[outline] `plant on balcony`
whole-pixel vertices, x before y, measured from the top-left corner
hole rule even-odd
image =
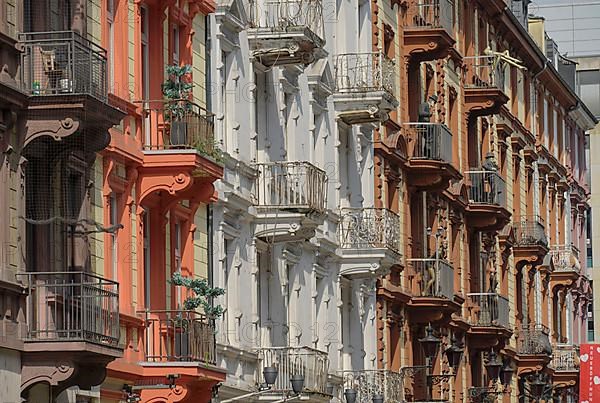
[[[187,297],[183,304],[186,310],[194,310],[201,306],[203,309],[206,316],[213,319],[223,315],[223,308],[219,305],[214,305],[212,302],[214,298],[225,294],[225,290],[223,288],[215,287],[211,287],[205,279],[193,279],[184,276],[179,272],[175,272],[172,276],[171,281],[174,286],[182,286],[194,293],[194,296]]]
[[[187,113],[191,112],[192,108],[192,104],[188,101],[192,92],[193,85],[191,77],[192,65],[187,65],[180,66],[175,64],[165,66],[168,77],[166,81],[162,84],[162,93],[169,102],[166,103],[165,110],[168,114],[170,121],[170,140],[172,145],[182,145],[186,143],[187,135],[187,123],[184,119]]]

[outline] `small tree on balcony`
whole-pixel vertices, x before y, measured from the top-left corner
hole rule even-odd
[[[171,281],[174,286],[182,286],[194,293],[194,296],[187,297],[183,304],[186,310],[194,310],[201,306],[203,309],[206,316],[213,319],[223,315],[223,308],[219,305],[215,305],[211,302],[218,296],[224,295],[225,291],[223,288],[215,287],[211,287],[205,279],[192,279],[184,276],[179,272],[175,272],[172,276]]]
[[[166,81],[162,84],[162,90],[163,94],[168,101],[164,110],[168,114],[167,118],[170,124],[170,141],[172,145],[182,145],[186,144],[187,136],[187,123],[184,118],[192,109],[192,105],[189,101],[192,92],[193,86],[191,75],[192,67],[188,65],[181,66],[175,64],[165,66],[168,77]]]

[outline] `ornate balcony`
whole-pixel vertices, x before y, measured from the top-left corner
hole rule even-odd
[[[476,387],[470,387],[468,390],[468,401],[472,403],[493,403],[499,401],[500,397],[503,392],[495,387],[486,387],[478,386]]]
[[[580,364],[579,351],[579,347],[573,345],[559,344],[554,347],[552,360],[549,365],[554,371],[553,380],[553,384],[559,387],[571,386],[575,386],[579,379]]]
[[[450,263],[444,259],[438,258],[412,258],[407,260],[409,272],[413,287],[413,296],[409,304],[409,308],[414,314],[414,320],[425,323],[437,321],[454,312],[460,308],[454,301],[454,270]]]
[[[378,276],[383,274],[392,266],[400,263],[400,219],[398,215],[385,208],[345,208],[341,210],[339,230],[340,254],[343,258],[341,271],[342,276],[361,277],[374,275]]]
[[[152,310],[143,312],[146,327],[145,336],[145,361],[151,363],[169,363],[194,362],[214,365],[216,361],[216,347],[214,323],[202,315],[194,311],[172,310]]]
[[[507,209],[506,200],[506,184],[504,180],[497,171],[475,170],[464,172],[464,180],[468,188],[469,196],[469,205],[467,206],[468,224],[473,227],[483,231],[498,230],[502,229],[509,222],[511,214]]]
[[[281,161],[255,164],[259,176],[256,183],[257,208],[257,236],[278,242],[297,239],[306,239],[313,236],[315,228],[322,222],[326,208],[326,199],[327,177],[324,171],[307,162],[298,162]]]
[[[143,149],[143,164],[139,171],[141,175],[141,200],[159,191],[163,191],[164,196],[176,200],[195,198],[206,202],[213,196],[214,190],[212,183],[223,175],[223,167],[217,162],[221,153],[215,146],[213,126],[213,116],[200,106],[188,100],[171,100],[143,101],[142,123]]]
[[[508,102],[508,97],[504,92],[505,73],[504,72],[505,65],[499,61],[495,56],[479,56],[465,57],[465,62],[468,68],[467,75],[467,80],[465,86],[465,106],[467,111],[471,117],[486,116],[498,113],[501,107]]]
[[[308,347],[271,347],[269,348],[262,348],[258,350],[259,362],[256,380],[258,385],[263,382],[262,375],[262,368],[267,367],[274,367],[278,368],[278,373],[275,384],[272,387],[271,391],[265,395],[262,399],[267,398],[271,393],[277,400],[281,399],[282,393],[292,393],[290,379],[295,375],[304,375],[304,389],[303,393],[327,396],[327,386],[329,366],[328,353]]]
[[[516,259],[515,263],[519,261],[524,261],[532,263],[541,263],[548,250],[548,245],[543,220],[537,215],[531,216],[522,216],[515,219],[514,226],[514,234],[515,238],[513,247],[513,251]]]
[[[372,403],[374,396],[379,395],[383,396],[386,403],[404,403],[403,391],[404,387],[401,374],[390,370],[364,370],[360,371],[342,371],[343,384],[343,388],[339,389],[338,400],[344,402],[344,389],[352,389],[357,392],[356,399],[356,403]]]
[[[252,0],[249,4],[248,14],[250,22],[248,33],[249,46],[254,58],[266,67],[286,65],[307,65],[324,56],[323,47],[325,43],[324,36],[324,24],[322,10],[322,2],[318,0]]]
[[[531,324],[527,325],[522,325],[516,334],[517,346],[517,355],[516,357],[519,369],[519,373],[538,370],[550,362],[552,352],[552,348],[549,337],[549,330],[546,326],[539,324]]]
[[[404,48],[413,61],[428,61],[445,58],[455,43],[454,34],[454,6],[452,1],[448,0],[432,0],[422,1],[410,0],[408,4],[408,8],[404,25]]]
[[[450,179],[457,179],[461,177],[460,173],[453,167],[453,143],[452,134],[448,128],[444,124],[438,123],[408,123],[403,125],[404,132],[409,144],[407,169],[409,169],[409,182],[411,186],[427,189],[444,189],[448,186]]]
[[[338,117],[348,124],[357,124],[373,122],[384,122],[389,119],[388,113],[398,106],[396,84],[396,70],[394,61],[390,60],[381,52],[374,52],[370,53],[358,53],[340,54],[335,57],[335,91],[334,100],[338,113]]]
[[[20,85],[22,90],[29,95],[29,119],[25,141],[25,145],[40,137],[49,137],[55,140],[63,140],[75,135],[81,140],[86,151],[94,152],[103,149],[111,140],[107,129],[119,123],[125,114],[107,103],[107,86],[106,51],[93,42],[82,37],[74,31],[56,31],[54,32],[32,32],[19,34],[19,41],[17,45],[22,51]],[[52,109],[52,114],[48,113],[48,108]]]
[[[122,355],[124,349],[119,343],[119,298],[118,283],[103,278],[90,273],[80,272],[28,272],[17,275],[27,288],[27,307],[26,314],[28,326],[24,346],[22,380],[22,390],[25,394],[28,389],[42,379],[54,385],[53,392],[58,393],[76,383],[83,388],[100,384],[106,375],[104,369],[109,362]]]
[[[474,343],[481,349],[489,348],[498,344],[501,338],[508,338],[512,335],[512,331],[509,321],[509,302],[507,298],[496,293],[467,293],[468,307],[470,313],[469,322],[471,326],[469,333]]]
[[[550,280],[555,285],[560,284],[565,286],[569,286],[579,278],[581,273],[581,265],[579,261],[579,251],[574,245],[555,245],[550,248],[550,253],[554,269],[550,274]]]

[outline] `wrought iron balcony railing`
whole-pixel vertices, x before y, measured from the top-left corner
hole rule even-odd
[[[409,23],[409,28],[436,29],[443,29],[453,37],[454,9],[454,3],[450,0],[426,0],[424,1],[412,1],[413,4],[409,10],[409,12],[412,17]]]
[[[320,38],[324,39],[324,28],[322,2],[318,0],[271,0],[261,1],[251,0],[248,7],[248,14],[251,28],[269,30],[275,35],[308,29]]]
[[[262,367],[278,367],[278,375],[275,383],[272,388],[272,392],[278,392],[289,391],[291,388],[290,378],[295,375],[304,375],[304,391],[323,394],[327,394],[327,382],[329,367],[328,353],[308,347],[271,347],[269,348],[262,348],[258,350],[260,363],[257,375],[257,383],[262,383]]]
[[[74,31],[55,31],[51,32],[32,32],[19,34],[19,44],[23,50],[22,57],[22,80],[23,90],[34,96],[40,96],[74,94],[83,94],[90,95],[104,102],[107,100],[107,84],[106,51],[93,42],[84,38]]]
[[[503,62],[500,62],[498,58],[494,56],[481,55],[479,56],[473,56],[465,57],[464,59],[469,69],[465,86],[467,88],[495,88],[503,91],[505,82],[505,66]]]
[[[540,245],[546,247],[548,242],[547,241],[545,230],[542,218],[536,215],[531,216],[523,216],[518,218],[514,224],[515,236],[515,246],[535,246]]]
[[[119,339],[119,298],[118,283],[90,273],[80,272],[29,272],[18,274],[27,288],[27,321],[28,327],[27,340],[32,341],[48,342],[53,341],[67,342],[76,341],[83,341],[111,347],[118,347]]]
[[[215,159],[219,159],[220,151],[214,141],[214,130],[213,115],[200,106],[188,100],[171,100],[143,101],[143,125],[144,149],[150,151],[181,150],[195,150],[202,155]]]
[[[473,308],[473,314],[471,318],[471,325],[476,326],[488,327],[489,326],[497,326],[509,329],[509,302],[507,298],[496,293],[469,293],[467,296],[470,304]]]
[[[335,57],[335,79],[336,91],[342,93],[362,93],[378,91],[386,91],[394,97],[396,94],[396,74],[395,63],[381,52],[373,52],[371,53],[356,53],[340,54]]]
[[[396,213],[384,208],[345,208],[341,210],[340,235],[340,248],[348,249],[386,248],[398,253],[400,249],[400,218]]]
[[[454,271],[450,263],[443,259],[437,258],[414,258],[406,260],[412,267],[412,274],[417,277],[419,292],[414,296],[427,297],[440,297],[449,299],[453,299],[454,295]]]
[[[579,272],[581,268],[579,260],[579,252],[575,246],[569,245],[555,245],[550,248],[550,254],[551,254],[555,270],[558,271],[572,271]]]
[[[502,393],[502,390],[499,390],[495,387],[491,387],[475,386],[469,388],[468,391],[469,402],[476,403],[496,403],[499,397]]]
[[[340,389],[338,399],[344,402],[343,393],[345,389],[352,389],[357,392],[356,403],[372,403],[374,395],[383,395],[385,403],[403,403],[404,401],[402,393],[404,388],[403,381],[401,374],[393,371],[385,370],[363,370],[361,371],[342,371],[343,383],[343,388]]]
[[[506,184],[504,180],[497,171],[476,170],[478,171],[467,171],[464,173],[465,181],[469,190],[469,203],[495,205],[502,207],[506,207]]]
[[[413,149],[410,159],[420,159],[441,161],[451,163],[453,159],[452,154],[453,147],[452,134],[447,126],[440,123],[431,123],[422,122],[418,123],[406,123],[404,126],[409,138],[413,141]]]
[[[518,354],[527,355],[539,355],[544,354],[548,356],[552,354],[552,347],[549,338],[549,330],[546,326],[539,324],[530,324],[521,326],[517,333],[517,350]]]
[[[560,344],[555,346],[553,352],[552,365],[551,363],[552,368],[556,371],[579,371],[580,364],[579,355],[579,349],[577,346]]]
[[[200,362],[210,364],[216,364],[216,350],[215,327],[213,321],[194,311],[176,310],[152,310],[142,312],[145,318],[145,360],[149,362]]]
[[[262,207],[302,211],[324,212],[326,207],[326,199],[327,177],[325,172],[308,162],[295,161],[295,162],[280,161],[276,162],[261,163],[255,164],[259,174],[257,182],[258,207]]]

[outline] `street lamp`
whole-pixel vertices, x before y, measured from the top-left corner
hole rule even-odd
[[[433,335],[433,329],[429,323],[428,326],[425,328],[426,336],[418,340],[421,345],[422,346],[426,361],[426,368],[427,390],[427,400],[430,400],[432,393],[433,381],[430,377],[430,370],[433,366],[433,362],[438,351],[441,340]]]
[[[451,345],[444,351],[448,361],[448,364],[451,368],[456,369],[460,363],[464,350],[456,341],[453,337]]]
[[[528,380],[531,396],[538,402],[543,396],[547,385],[541,373],[537,373],[532,380]]]
[[[494,350],[492,349],[488,356],[488,361],[485,365],[487,373],[489,378],[495,382],[498,378],[500,374],[501,369],[503,365],[501,361]]]
[[[511,383],[514,370],[511,365],[509,360],[507,360],[501,371],[501,381],[502,385],[506,388],[508,388]]]

